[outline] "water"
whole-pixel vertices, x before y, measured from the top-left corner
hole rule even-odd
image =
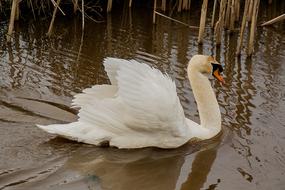
[[[0,80],[0,189],[100,189],[104,190],[151,189],[155,190],[190,189],[245,189],[252,190],[285,189],[285,75],[284,24],[278,24],[274,27],[258,28],[255,53],[251,58],[247,59],[243,50],[241,58],[235,58],[237,32],[230,36],[225,33],[221,49],[214,46],[211,30],[207,28],[203,46],[197,46],[197,30],[192,30],[159,18],[156,26],[151,25],[152,15],[144,10],[127,11],[121,12],[119,10],[106,18],[106,22],[98,24],[87,21],[83,43],[81,39],[80,19],[62,18],[56,20],[55,29],[55,37],[49,39],[44,36],[49,24],[46,20],[36,22],[32,21],[18,23],[14,40],[9,46],[5,42],[4,34],[7,28],[7,23],[1,22]],[[72,96],[87,87],[108,82],[102,63],[105,57],[115,57],[142,61],[168,73],[176,83],[179,96],[187,117],[195,121],[199,121],[197,109],[186,74],[187,61],[196,53],[214,54],[225,67],[224,76],[226,83],[223,87],[217,81],[212,81],[222,113],[223,133],[217,138],[199,143],[191,144],[172,150],[149,148],[134,150],[120,150],[113,148],[101,148],[57,138],[36,128],[35,124],[65,123],[77,120],[76,111],[69,108]],[[186,13],[176,18],[188,21],[192,25],[199,25],[197,19],[199,12],[194,12],[190,14]],[[263,9],[261,20],[278,14],[274,7]],[[245,39],[249,36],[246,32]]]

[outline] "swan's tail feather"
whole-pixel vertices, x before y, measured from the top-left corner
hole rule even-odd
[[[45,126],[41,125],[37,125],[37,127],[49,133],[58,135],[65,138],[76,141],[90,144],[99,145],[103,142],[108,141],[111,139],[112,134],[109,132],[101,129],[94,126],[91,129],[90,125],[86,124],[82,122],[73,122],[75,123],[63,124],[54,124]]]
[[[76,128],[79,127],[78,122],[73,122],[75,123],[65,124],[59,124],[45,125],[47,126],[41,125],[35,125],[39,128],[49,133],[54,134],[67,138],[71,140],[75,140],[77,141],[79,140],[77,136],[79,135],[73,135],[76,134]]]

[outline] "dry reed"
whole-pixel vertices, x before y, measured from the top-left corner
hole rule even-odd
[[[213,11],[211,23],[211,27],[213,28],[214,27],[215,15],[217,3],[217,0],[214,0]]]
[[[7,37],[7,42],[10,42],[11,41],[11,37],[13,32],[14,26],[15,17],[16,13],[16,9],[18,2],[18,0],[13,0],[12,5],[10,17],[8,32]]]
[[[226,11],[225,20],[225,24],[224,25],[226,29],[229,29],[230,21],[230,16],[231,8],[231,4],[232,0],[228,0],[226,4]]]
[[[230,12],[231,13],[230,16],[231,14],[230,19],[230,24],[229,29],[231,33],[234,29],[235,19],[235,0],[233,0],[231,1]]]
[[[251,23],[250,34],[250,39],[249,39],[247,55],[250,56],[252,55],[254,47],[254,42],[256,27],[259,6],[260,0],[255,0],[254,3],[253,7]]]
[[[156,12],[157,0],[154,0],[154,4],[153,13],[153,24],[157,23],[156,22]]]
[[[200,25],[199,29],[198,42],[200,44],[202,44],[204,32],[205,27],[206,19],[207,10],[208,0],[203,0],[203,2],[201,12]]]
[[[162,0],[161,4],[161,8],[164,13],[166,10],[166,0]]]
[[[240,0],[235,0],[235,21],[239,21],[240,13],[240,2],[241,4]]]
[[[247,16],[247,21],[251,22],[252,15],[253,7],[254,0],[250,0],[249,8]]]
[[[267,26],[275,23],[280,21],[285,20],[285,14],[281,14],[283,15],[277,16],[277,17],[266,22],[261,25],[262,26]]]
[[[107,7],[107,12],[110,12],[112,9],[112,0],[108,0]]]
[[[74,7],[73,5],[73,11],[75,14],[78,9],[78,0],[74,0],[73,3]]]
[[[237,42],[237,55],[240,55],[242,48],[242,44],[244,37],[244,33],[247,23],[250,23],[250,35],[247,50],[247,55],[249,56],[253,53],[253,49],[255,34],[257,23],[257,17],[260,0],[246,0],[243,7],[243,1],[239,0],[213,0],[213,9],[210,26],[214,29],[215,40],[218,47],[221,43],[221,38],[223,30],[228,28],[230,32],[236,31],[235,26],[240,19],[241,6],[243,9],[243,15],[240,30],[239,39]],[[27,7],[30,8],[35,20],[37,14],[49,15],[46,13],[53,12],[52,16],[47,34],[49,37],[52,33],[53,27],[58,10],[64,15],[65,14],[60,7],[61,0],[50,0],[46,1],[42,0],[29,0],[25,1],[17,0],[0,0],[0,12],[2,8],[2,2],[11,2],[10,20],[7,35],[7,42],[11,41],[15,21],[20,19],[21,11],[19,5],[26,3]],[[157,0],[154,0],[153,13],[152,19],[154,24],[156,23],[156,14],[162,17],[184,25],[192,29],[199,29],[198,42],[200,45],[203,41],[204,32],[206,27],[206,21],[208,5],[208,0],[203,0],[201,11],[200,22],[199,26],[191,26],[187,24],[157,11]],[[166,0],[161,0],[159,5],[162,11],[166,12],[167,8],[171,8],[171,15],[174,9],[178,12],[190,9],[191,0],[178,0],[170,1],[168,5]],[[75,13],[79,10],[82,14],[82,32],[84,32],[85,18],[98,22],[85,13],[92,8],[84,4],[84,0],[69,0],[69,2],[73,4],[73,12]],[[266,26],[285,19],[285,13],[261,25],[262,26]],[[113,0],[108,0],[107,3],[106,12],[112,12]],[[133,0],[128,0],[128,7],[132,7]],[[216,16],[217,9],[219,9],[218,19]],[[268,4],[272,4],[272,0],[268,0]],[[51,3],[53,4],[53,11]]]
[[[181,12],[182,8],[182,0],[178,0],[178,12]]]
[[[237,47],[237,51],[236,54],[239,55],[240,55],[241,51],[242,44],[243,40],[244,31],[246,23],[248,11],[250,2],[249,1],[251,0],[246,0],[245,3],[244,8],[244,12],[241,26],[240,33],[240,37],[238,41]]]
[[[54,5],[54,9],[52,19],[50,23],[49,28],[47,34],[47,36],[51,36],[52,32],[53,26],[55,19],[58,7],[61,1],[62,0],[57,0],[56,5]]]
[[[216,23],[215,28],[215,32],[216,44],[218,47],[221,43],[221,35],[224,24],[225,9],[226,7],[226,0],[221,0],[220,5],[219,15],[219,19]]]
[[[156,14],[160,16],[175,22],[183,25],[186,26],[191,29],[198,29],[200,28],[196,26],[192,26],[180,21],[167,16],[163,14],[156,11],[154,11],[154,14]]]

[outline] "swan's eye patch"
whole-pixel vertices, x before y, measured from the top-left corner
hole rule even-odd
[[[219,64],[215,63],[211,63],[213,68],[213,72],[217,70],[217,68],[220,73],[223,72],[223,67]]]

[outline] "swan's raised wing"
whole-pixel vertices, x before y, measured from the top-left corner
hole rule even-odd
[[[178,97],[176,91],[175,83],[171,80],[169,76],[163,74],[158,70],[151,67],[145,64],[140,63],[134,60],[129,61],[111,58],[112,59],[106,59],[104,64],[106,68],[108,75],[111,79],[112,85],[115,79],[115,81],[118,86],[118,96],[123,102],[128,114],[125,118],[125,121],[129,128],[140,131],[159,132],[176,136],[182,136],[186,135],[186,130],[187,130],[184,113]]]
[[[81,108],[78,114],[79,118],[77,122],[68,124],[61,124],[46,126],[37,126],[47,131],[71,139],[92,144],[99,145],[103,142],[108,141],[110,145],[122,148],[137,148],[150,146],[154,146],[164,148],[174,148],[180,146],[188,141],[191,135],[190,130],[187,126],[183,110],[179,100],[177,96],[175,83],[166,75],[151,67],[133,60],[129,61],[111,58],[107,58],[104,63],[108,75],[111,81],[112,85],[97,85],[84,91],[83,93],[76,96],[73,102],[73,105]]]

